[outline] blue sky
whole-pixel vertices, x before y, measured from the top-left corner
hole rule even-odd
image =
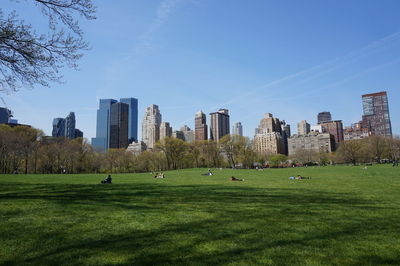
[[[330,111],[335,119],[343,120],[345,125],[359,121],[362,114],[361,95],[384,90],[388,92],[393,132],[400,135],[400,70],[400,1],[394,0],[371,1],[367,0],[304,0],[300,1],[279,0],[275,1],[263,0],[240,1],[224,0],[178,0],[144,1],[121,0],[117,1],[94,1],[98,7],[97,20],[80,22],[92,49],[80,60],[80,71],[63,69],[65,84],[52,84],[50,88],[36,87],[32,89],[23,89],[10,95],[2,95],[20,123],[30,124],[51,134],[52,118],[65,117],[71,110],[76,113],[77,125],[88,139],[95,136],[96,114],[99,98],[111,98],[134,97],[139,99],[139,136],[145,107],[151,104],[159,104],[163,121],[169,121],[175,130],[186,124],[193,128],[195,113],[199,110],[209,113],[225,107],[230,110],[231,123],[242,121],[245,136],[253,137],[254,131],[264,113],[270,112],[276,117],[291,124],[293,134],[297,129],[297,123],[304,119],[315,125],[317,113],[321,111]],[[23,2],[3,1],[2,8],[8,10],[17,7],[20,13],[40,28],[43,24],[37,9]]]

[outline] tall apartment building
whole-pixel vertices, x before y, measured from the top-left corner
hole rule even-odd
[[[331,134],[334,138],[335,142],[335,145],[333,146],[333,150],[334,149],[338,148],[338,145],[344,141],[343,126],[342,121],[340,120],[337,120],[333,121],[320,123],[320,125],[322,128],[322,132]]]
[[[257,153],[266,155],[275,154],[285,154],[286,151],[284,138],[282,134],[282,127],[281,123],[278,118],[274,118],[272,114],[268,113],[261,119],[259,126],[255,131],[255,135],[253,145],[254,145],[254,149]]]
[[[308,135],[306,134],[310,133],[310,124],[305,120],[303,120],[297,124],[298,134],[296,135]]]
[[[129,119],[129,105],[121,102],[111,104],[110,113],[110,143],[109,148],[117,149],[122,148],[127,148],[129,144],[128,139],[128,135],[129,129],[128,131]]]
[[[78,129],[76,129],[76,121],[74,112],[70,112],[66,118],[57,118],[53,119],[53,124],[52,136],[55,137],[65,137],[69,139],[74,139],[79,137],[83,137],[83,132]]]
[[[237,122],[233,125],[232,130],[232,134],[234,135],[243,136],[243,128],[241,122]]]
[[[111,128],[111,109],[113,105],[118,103],[118,101],[113,99],[100,99],[99,104],[99,108],[97,111],[96,137],[92,139],[92,146],[98,151],[106,151],[110,148]],[[137,99],[133,98],[121,98],[120,102],[128,105],[128,115],[127,126],[128,130],[127,137],[127,142],[129,143],[137,139],[137,122],[138,118],[137,103]],[[122,143],[126,141],[121,139]],[[125,147],[125,144],[121,145]]]
[[[218,141],[224,136],[230,134],[230,123],[229,119],[230,119],[229,115],[229,111],[226,109],[221,109],[217,112],[210,113],[211,120],[210,131],[210,139],[215,140],[213,141]]]
[[[284,142],[285,152],[286,156],[288,153],[288,138],[290,138],[291,134],[290,125],[288,124],[283,120],[282,122],[281,120],[281,134],[283,138]]]
[[[317,118],[318,124],[326,122],[328,122],[332,121],[332,117],[330,112],[324,111],[319,113],[318,114]]]
[[[153,149],[156,142],[160,140],[160,126],[162,121],[162,117],[158,106],[153,104],[146,108],[146,110],[142,124],[142,140],[146,145],[148,149]]]
[[[184,138],[184,141],[189,142],[194,142],[195,140],[195,132],[192,130],[186,125],[184,125],[184,126],[180,128],[180,130],[183,134]]]
[[[206,123],[206,115],[201,111],[200,111],[196,113],[195,118],[195,139],[196,141],[200,141],[207,140],[208,138],[208,127]]]
[[[364,115],[362,117],[362,126],[367,129],[370,133],[372,135],[391,137],[392,135],[391,121],[390,120],[387,92],[385,91],[380,92],[362,95],[362,99],[363,111]]]
[[[169,122],[162,122],[160,125],[160,140],[161,140],[166,137],[171,137],[172,135],[172,127],[171,127]]]

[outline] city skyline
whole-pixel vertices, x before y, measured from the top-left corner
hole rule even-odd
[[[18,93],[2,96],[21,124],[28,124],[44,130],[47,135],[51,135],[52,119],[73,109],[78,119],[75,127],[82,129],[87,139],[95,138],[97,105],[99,99],[128,97],[133,96],[139,99],[138,116],[143,117],[145,107],[157,103],[171,126],[176,129],[186,124],[194,130],[193,115],[200,109],[207,114],[222,108],[229,109],[231,121],[242,121],[245,136],[252,137],[259,118],[265,113],[269,112],[283,119],[294,128],[299,121],[306,120],[312,125],[317,124],[316,115],[323,111],[330,111],[335,120],[342,120],[344,127],[359,121],[363,114],[361,95],[387,90],[388,94],[393,135],[400,134],[399,107],[396,103],[400,97],[398,70],[399,60],[396,56],[400,47],[399,17],[390,11],[399,9],[400,3],[393,1],[378,3],[371,1],[360,3],[344,1],[332,3],[321,3],[317,1],[304,5],[295,2],[289,5],[275,1],[267,2],[257,1],[250,5],[240,2],[221,1],[217,3],[210,1],[198,3],[179,1],[156,1],[150,4],[137,1],[121,1],[119,6],[108,3],[98,3],[98,19],[81,25],[92,48],[86,52],[80,63],[80,71],[63,70],[65,84],[51,84],[50,88],[21,89]],[[6,2],[4,9],[11,8],[19,4]],[[31,8],[28,4],[23,11],[29,14]],[[39,18],[33,18],[35,25],[42,23]],[[182,37],[194,31],[191,39]],[[61,104],[53,99],[63,99]],[[251,18],[243,21],[236,18]],[[222,9],[229,4],[229,10]]]

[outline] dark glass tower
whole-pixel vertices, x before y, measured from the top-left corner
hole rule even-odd
[[[318,118],[317,116],[318,122],[318,124],[325,123],[323,122],[328,122],[332,121],[332,117],[330,112],[325,111],[323,112],[318,113]]]
[[[387,93],[388,92],[385,91],[381,92],[362,95],[363,112],[364,114],[362,117],[362,127],[367,129],[373,135],[391,137],[392,135],[391,123],[390,119]]]
[[[53,125],[52,136],[55,137],[61,137],[65,136],[65,119],[63,118],[56,118],[54,119],[53,120]]]
[[[120,101],[122,103],[128,104],[129,108],[128,113],[128,141],[129,143],[136,142],[138,139],[138,100],[135,98],[121,98]]]
[[[129,129],[128,131],[129,119],[129,105],[124,103],[115,103],[111,105],[110,112],[110,148],[127,148],[129,143],[128,142],[128,135]]]
[[[65,136],[70,139],[74,139],[75,137],[75,129],[76,123],[75,116],[74,112],[70,112],[68,116],[65,119]]]

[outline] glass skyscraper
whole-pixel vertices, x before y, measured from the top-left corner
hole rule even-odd
[[[97,111],[97,116],[96,137],[92,139],[92,145],[96,150],[104,152],[111,148],[110,142],[111,138],[111,109],[113,105],[118,103],[118,101],[113,99],[100,99],[99,105],[99,109]],[[128,108],[127,127],[127,138],[126,142],[130,143],[134,140],[137,140],[138,106],[138,100],[134,98],[122,98],[119,102],[126,104]],[[125,143],[125,140],[119,140]],[[115,146],[113,142],[113,147]]]
[[[374,135],[390,137],[392,136],[392,132],[389,111],[388,100],[386,91],[381,92],[362,95],[363,112],[364,114],[362,117],[362,127],[368,129],[371,135]]]
[[[129,109],[128,112],[129,116],[128,117],[128,142],[131,143],[138,140],[138,100],[135,98],[121,98],[120,101],[122,103],[128,104]]]
[[[129,143],[128,142],[128,129],[129,105],[124,103],[118,102],[120,103],[115,103],[111,105],[110,114],[110,144],[109,148],[114,148],[118,149],[121,148],[127,148]]]
[[[65,119],[63,118],[56,118],[54,119],[53,120],[53,125],[52,136],[55,137],[61,137],[65,136]]]

